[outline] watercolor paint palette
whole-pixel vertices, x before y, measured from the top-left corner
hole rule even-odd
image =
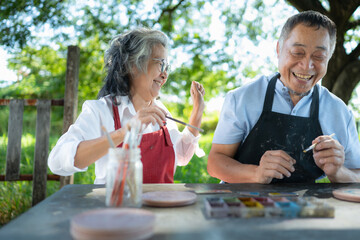
[[[271,218],[272,217],[297,218],[334,218],[334,208],[323,201],[314,197],[239,197],[209,197],[204,199],[205,211],[208,218],[220,218],[233,217],[242,218],[265,217]]]

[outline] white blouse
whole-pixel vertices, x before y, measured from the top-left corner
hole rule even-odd
[[[74,167],[74,159],[78,146],[81,141],[94,139],[102,136],[101,126],[103,126],[110,132],[114,131],[114,121],[112,108],[112,104],[109,95],[98,100],[89,100],[85,101],[82,107],[82,111],[73,125],[71,125],[67,132],[61,136],[56,145],[52,150],[49,156],[48,165],[51,171],[56,174],[64,176],[68,176],[78,172],[85,172],[87,168],[81,169]],[[174,174],[177,165],[182,166],[187,165],[195,152],[200,157],[204,156],[204,152],[198,147],[198,142],[200,135],[196,137],[185,127],[182,132],[179,131],[175,122],[168,120],[166,126],[168,129],[175,153],[175,159]],[[121,126],[125,126],[129,120],[135,116],[136,112],[132,103],[127,96],[117,96],[117,102],[121,104],[118,107],[121,122]],[[108,160],[107,154],[95,162],[95,176],[96,174],[95,184],[104,184],[106,179],[106,167]],[[157,124],[155,125],[149,124],[142,134],[158,131],[161,127]],[[170,116],[170,112],[166,108],[159,100],[155,100],[154,104],[165,110]]]

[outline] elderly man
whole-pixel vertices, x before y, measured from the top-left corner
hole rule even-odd
[[[293,16],[288,19],[283,28],[276,48],[278,59],[278,66],[279,72],[269,77],[263,76],[249,84],[229,92],[226,97],[219,121],[214,136],[213,143],[208,160],[208,171],[210,175],[229,183],[243,183],[247,182],[260,183],[283,182],[312,182],[325,174],[331,182],[360,182],[360,145],[352,113],[342,101],[317,83],[325,76],[329,60],[334,50],[336,41],[336,26],[329,18],[317,12],[311,11],[305,11]],[[312,151],[304,152],[305,148],[316,143],[315,147]]]

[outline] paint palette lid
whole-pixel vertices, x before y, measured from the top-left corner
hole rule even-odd
[[[343,200],[356,202],[360,202],[360,189],[354,188],[339,188],[341,189],[333,190],[333,193],[334,197]]]
[[[155,192],[151,192],[143,193],[142,200],[143,198],[143,204],[145,205],[157,207],[173,207],[190,205],[196,202],[197,196],[196,194],[192,192],[180,191],[153,191]]]
[[[85,239],[89,240],[102,239],[106,240],[119,239],[144,239],[152,236],[155,222],[155,215],[151,212],[143,209],[111,208],[104,209],[100,209],[87,211],[73,217],[70,224],[70,230],[71,234],[74,239]]]

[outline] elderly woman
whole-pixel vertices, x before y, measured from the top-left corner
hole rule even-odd
[[[171,114],[157,98],[161,87],[166,83],[168,76],[167,50],[168,46],[168,38],[163,32],[141,28],[118,35],[111,41],[110,46],[105,55],[105,66],[107,73],[104,85],[98,95],[99,99],[85,101],[81,113],[76,121],[59,140],[49,156],[48,165],[53,173],[66,176],[81,171],[86,171],[88,166],[95,162],[95,184],[105,184],[106,175],[107,155],[109,144],[106,137],[101,133],[101,126],[105,126],[116,146],[123,142],[127,123],[134,117],[147,127],[142,131],[143,135],[140,146],[141,150],[141,158],[143,165],[143,183],[172,183],[176,165],[186,165],[192,157],[198,145],[199,132],[195,129],[187,127],[180,133],[175,123],[165,117]],[[192,125],[200,127],[203,111],[205,106],[203,98],[204,94],[204,89],[202,85],[196,82],[192,82],[190,91],[193,104],[193,108],[189,122]]]

